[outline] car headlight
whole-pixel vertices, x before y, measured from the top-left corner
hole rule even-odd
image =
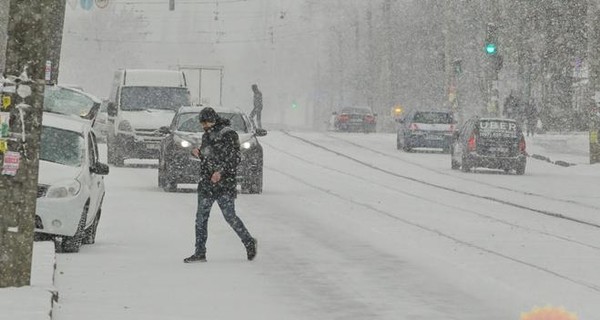
[[[253,148],[256,144],[257,143],[255,139],[256,138],[253,138],[249,140],[244,142],[240,145],[240,149],[245,150]]]
[[[54,184],[50,186],[46,194],[46,197],[51,198],[63,198],[76,196],[79,192],[81,188],[80,182],[76,180],[71,180],[69,181],[65,181]]]
[[[174,135],[174,141],[175,143],[178,147],[187,148],[191,147],[193,144],[189,141],[180,137],[181,136]]]

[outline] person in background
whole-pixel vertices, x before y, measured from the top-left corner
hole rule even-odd
[[[254,106],[249,116],[252,121],[254,122],[254,117],[256,117],[256,121],[255,124],[258,128],[262,128],[261,117],[262,110],[263,106],[263,102],[262,93],[258,88],[257,84],[253,84],[251,87],[253,92],[254,92],[254,96],[253,100]]]
[[[217,202],[226,220],[240,238],[246,249],[248,260],[253,260],[257,252],[257,240],[251,236],[241,219],[236,215],[235,206],[235,199],[237,195],[237,185],[236,174],[241,158],[239,137],[236,131],[230,127],[230,121],[219,116],[215,110],[207,106],[199,113],[199,120],[205,132],[202,137],[201,147],[192,149],[193,156],[197,157],[201,160],[200,179],[198,186],[198,203],[195,227],[195,253],[184,260],[185,263],[206,261],[207,225],[212,205]]]

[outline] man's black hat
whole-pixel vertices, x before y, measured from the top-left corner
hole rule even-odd
[[[217,113],[213,108],[209,107],[206,107],[200,111],[199,117],[199,121],[202,122],[216,122],[218,118],[219,120],[219,116]]]

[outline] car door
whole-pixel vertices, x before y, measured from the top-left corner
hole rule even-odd
[[[104,192],[104,185],[103,176],[92,172],[88,169],[86,172],[89,176],[90,203],[89,208],[86,226],[92,223],[101,204],[101,202]],[[90,131],[87,136],[88,144],[88,148],[89,168],[95,167],[99,160],[99,155],[97,143],[95,134]]]

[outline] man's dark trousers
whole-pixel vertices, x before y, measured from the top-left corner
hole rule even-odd
[[[196,249],[196,254],[206,254],[206,245],[208,233],[207,230],[207,226],[211,208],[215,200],[223,213],[225,219],[238,235],[244,245],[249,244],[253,239],[240,218],[236,215],[234,198],[226,194],[215,198],[198,195],[198,206],[196,220],[196,241],[195,245]]]

